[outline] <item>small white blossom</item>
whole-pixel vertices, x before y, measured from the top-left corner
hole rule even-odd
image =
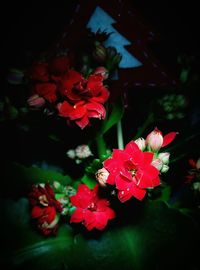
[[[92,151],[91,153],[90,149],[88,145],[80,145],[76,147],[75,152],[76,157],[80,158],[78,159],[83,159],[88,157],[91,156],[92,156]]]
[[[70,159],[75,159],[76,154],[74,149],[71,149],[67,151],[66,154]]]

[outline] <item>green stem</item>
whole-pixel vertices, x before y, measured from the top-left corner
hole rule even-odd
[[[98,156],[100,160],[106,155],[106,148],[107,150],[106,146],[105,139],[104,141],[103,135],[100,135],[96,137],[96,141]]]
[[[146,119],[143,124],[138,130],[134,138],[134,140],[140,137],[141,137],[141,136],[149,125],[152,123],[153,123],[154,119],[154,114],[152,113],[150,113]]]
[[[118,145],[118,149],[124,149],[123,134],[122,129],[122,125],[121,121],[118,121],[117,126],[117,137]]]

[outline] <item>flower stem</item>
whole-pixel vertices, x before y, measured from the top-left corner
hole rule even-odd
[[[122,125],[121,121],[118,121],[117,126],[117,137],[118,145],[118,149],[124,149],[123,134],[122,129]]]
[[[100,160],[106,155],[106,150],[107,150],[105,141],[103,137],[103,135],[99,135],[98,137],[97,135],[96,141],[98,156]]]

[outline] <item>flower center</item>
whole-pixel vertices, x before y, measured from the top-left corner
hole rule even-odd
[[[41,195],[41,197],[40,195],[38,199],[40,204],[44,206],[48,206],[49,203],[47,198],[46,195]]]
[[[137,170],[135,169],[131,170],[128,171],[131,173],[132,177],[135,177]]]
[[[88,210],[95,211],[97,210],[97,207],[95,203],[93,202],[88,206]]]

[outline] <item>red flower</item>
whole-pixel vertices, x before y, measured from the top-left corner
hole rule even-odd
[[[94,102],[89,102],[87,103],[83,101],[77,102],[74,106],[70,105],[67,101],[62,102],[64,103],[59,103],[57,107],[59,112],[60,117],[66,117],[68,120],[73,121],[82,129],[86,127],[90,122],[89,123],[89,118],[95,118],[104,119],[106,115],[106,112],[104,107],[102,104]]]
[[[199,178],[200,176],[200,157],[198,160],[190,159],[189,158],[188,162],[191,167],[192,168],[188,171],[188,175],[186,175],[186,181],[184,182],[189,183],[191,183],[195,178]]]
[[[88,230],[92,230],[94,228],[95,228],[99,230],[103,230],[107,224],[108,220],[112,219],[115,217],[115,213],[109,206],[109,201],[105,199],[99,197],[98,192],[98,185],[95,186],[93,190],[91,190],[85,185],[84,184],[80,184],[77,191],[76,195],[70,197],[71,202],[76,208],[71,217],[70,222],[78,223],[82,221],[84,225]]]
[[[44,62],[34,62],[32,66],[28,72],[28,77],[29,75],[30,79],[37,81],[43,82],[47,82],[49,79],[48,68],[48,64]]]
[[[61,213],[62,209],[60,202],[55,199],[55,195],[53,190],[49,184],[47,182],[44,186],[39,184],[40,185],[34,185],[32,186],[32,190],[28,195],[30,204],[33,206],[34,206],[38,205],[46,207],[48,206],[52,206]]]
[[[52,58],[49,62],[49,68],[48,68],[50,73],[54,75],[61,75],[67,72],[69,68],[69,58],[65,56],[58,56],[54,58]]]
[[[58,223],[59,219],[56,212],[55,208],[50,206],[43,208],[38,206],[34,206],[32,209],[31,214],[32,219],[34,219],[36,220],[36,224],[38,228],[42,233],[43,235],[47,236],[51,234],[56,234],[58,227]]]
[[[55,234],[57,230],[59,217],[58,219],[57,211],[61,213],[62,209],[60,202],[55,199],[54,191],[53,190],[48,183],[43,186],[41,185],[33,186],[31,191],[28,196],[31,207],[32,205],[31,215],[32,219],[34,219],[38,228],[44,235]]]
[[[82,100],[88,101],[88,100],[99,103],[105,103],[107,100],[109,96],[109,92],[105,86],[103,84],[103,77],[100,75],[90,75],[88,79],[89,80],[84,79],[78,72],[71,70],[66,75],[63,79],[62,83],[61,92],[64,95],[70,100],[73,102],[83,101]]]
[[[152,188],[160,184],[159,171],[155,167],[151,165],[153,158],[153,153],[149,152],[142,152],[139,148],[135,142],[132,141],[126,145],[125,150],[114,150],[112,157],[104,161],[104,167],[109,173],[107,180],[107,184],[115,185],[118,190],[118,197],[121,202],[124,202],[130,199],[132,196],[140,200],[144,198],[147,188]]]
[[[39,83],[37,84],[36,84],[33,91],[39,95],[39,96],[43,97],[48,101],[51,103],[55,102],[57,98],[56,94],[57,86],[53,83]]]

